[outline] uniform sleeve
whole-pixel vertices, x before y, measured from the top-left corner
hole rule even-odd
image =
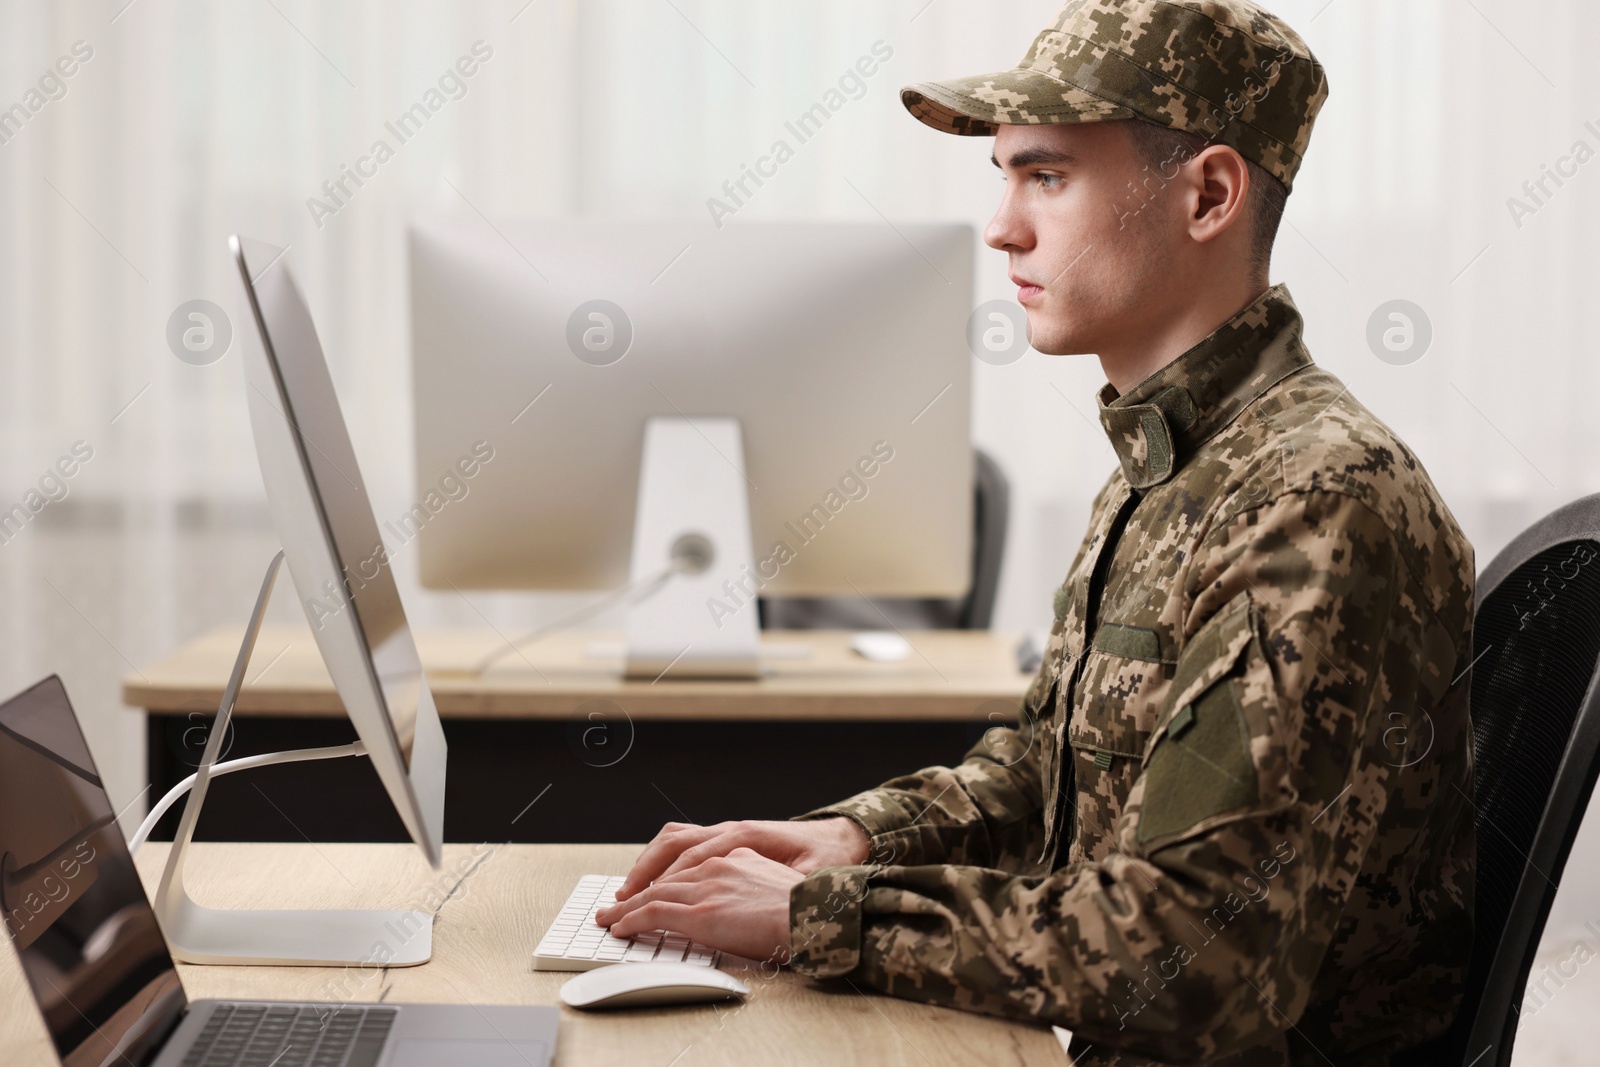
[[[1035,691],[1054,683],[1047,663],[1041,670],[1018,708],[1015,725],[995,725],[955,767],[933,767],[900,777],[833,805],[798,816],[799,820],[847,816],[864,828],[869,840],[869,856],[876,864],[970,864],[1018,868],[1038,856],[1043,842],[1042,799],[1037,721],[1033,711]]]
[[[1174,1063],[1193,1063],[1277,1039],[1301,1014],[1388,795],[1381,717],[1372,708],[1424,687],[1420,633],[1425,627],[1394,535],[1374,512],[1349,494],[1318,490],[1292,493],[1224,520],[1203,540],[1186,575],[1186,641],[1107,858],[1039,876],[1019,876],[975,866],[917,865],[843,867],[820,870],[796,885],[791,898],[792,966],[812,976],[842,976],[899,996],[1066,1026],[1085,1039]]]
[[[1066,581],[1056,594],[1055,619],[1039,670],[1017,710],[1015,726],[995,725],[955,768],[933,767],[900,777],[838,803],[796,817],[810,819],[844,816],[857,821],[869,838],[869,858],[877,865],[960,864],[1019,870],[1036,864],[1043,850],[1045,836],[1040,745],[1048,732],[1041,728],[1061,663],[1064,612],[1060,600],[1084,562],[1088,538],[1078,548]],[[1090,530],[1099,524],[1121,481],[1116,472],[1107,478],[1091,504]]]

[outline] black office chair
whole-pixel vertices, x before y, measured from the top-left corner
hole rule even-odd
[[[992,619],[1004,550],[1009,510],[1009,483],[997,463],[981,450],[974,449],[975,484],[972,580],[967,594],[960,599],[910,598],[762,598],[758,604],[762,629],[884,629],[888,625],[904,629],[988,629]]]
[[[1600,494],[1570,504],[1535,524],[1498,555],[1479,578],[1470,712],[1474,731],[1477,862],[1474,945],[1465,998],[1455,1025],[1440,1041],[1403,1058],[1405,1063],[1469,1067],[1509,1067],[1519,1017],[1517,1011],[1561,875],[1595,784],[1600,735]]]

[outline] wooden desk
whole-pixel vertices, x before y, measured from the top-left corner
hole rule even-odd
[[[766,631],[762,644],[780,648],[810,645],[809,657],[769,659],[770,674],[754,682],[676,679],[670,670],[658,681],[620,679],[621,657],[589,653],[620,645],[620,634],[561,632],[508,653],[480,677],[474,665],[505,648],[506,640],[492,631],[417,632],[415,640],[442,719],[566,719],[582,701],[603,697],[623,705],[634,719],[853,721],[863,720],[982,721],[984,704],[1000,699],[1009,704],[1023,693],[1030,678],[1017,671],[1014,653],[1017,637],[982,631],[917,631],[906,634],[916,651],[899,663],[871,663],[849,649],[850,633],[842,631]],[[341,716],[343,710],[308,628],[263,626],[236,715]],[[125,703],[162,712],[217,706],[239,646],[243,628],[217,628],[123,681]]]
[[[421,632],[416,637],[449,745],[446,840],[625,841],[648,839],[665,820],[712,822],[727,818],[779,818],[802,812],[923,766],[954,761],[991,726],[1009,724],[1030,678],[1015,667],[1014,636],[972,631],[909,631],[914,653],[899,663],[871,663],[851,651],[843,631],[765,632],[762,641],[781,648],[809,645],[809,657],[769,659],[769,673],[754,682],[675,679],[670,672],[655,682],[620,679],[620,658],[592,655],[596,644],[620,648],[618,634],[572,632],[553,635],[507,655],[480,677],[473,666],[506,644],[495,631]],[[404,841],[405,834],[369,765],[345,760],[267,768],[213,784],[199,836],[216,840]],[[354,738],[308,628],[269,626],[263,628],[237,710],[229,756],[349,742]],[[124,701],[147,712],[149,777],[156,797],[193,770],[236,653],[241,630],[227,627],[207,634],[124,680]],[[556,803],[520,813],[547,784]],[[177,809],[156,836],[171,836]]]
[[[449,845],[440,871],[431,871],[412,846],[207,843],[195,847],[188,870],[190,888],[201,902],[238,907],[428,907],[429,895],[446,893],[478,851],[483,857],[436,913],[433,960],[423,966],[385,970],[179,966],[180,978],[192,1000],[205,997],[323,1000],[558,1004],[557,990],[570,975],[531,971],[530,951],[581,873],[625,873],[639,846]],[[588,1014],[563,1007],[556,1064],[700,1067],[717,1064],[1065,1064],[1065,1057],[1050,1030],[879,996],[840,982],[817,983],[791,973],[752,970],[734,972],[754,990],[749,1002]],[[48,1067],[56,1062],[12,951],[0,951],[0,1062],[12,1067]],[[148,892],[153,894],[167,846],[152,843],[136,859]]]

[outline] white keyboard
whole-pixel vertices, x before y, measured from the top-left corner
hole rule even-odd
[[[622,876],[585,875],[580,880],[537,947],[533,959],[533,969],[548,971],[583,971],[614,963],[666,961],[716,966],[720,955],[716,950],[689,940],[686,936],[659,931],[641,934],[625,939],[615,937],[593,920],[597,911],[614,903],[617,891],[625,880]]]

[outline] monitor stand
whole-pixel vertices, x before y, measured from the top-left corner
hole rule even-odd
[[[183,811],[156,894],[155,909],[175,959],[196,964],[311,966],[410,966],[429,961],[433,918],[429,912],[410,910],[222,910],[199,905],[187,895],[183,880],[185,858],[256,640],[264,612],[284,556],[280,550],[270,563]]]
[[[646,423],[629,575],[633,584],[646,583],[671,570],[674,578],[661,591],[632,606],[627,619],[625,673],[628,678],[756,678],[759,674],[759,622],[755,600],[758,582],[753,563],[747,478],[739,422],[733,417],[651,418]]]

